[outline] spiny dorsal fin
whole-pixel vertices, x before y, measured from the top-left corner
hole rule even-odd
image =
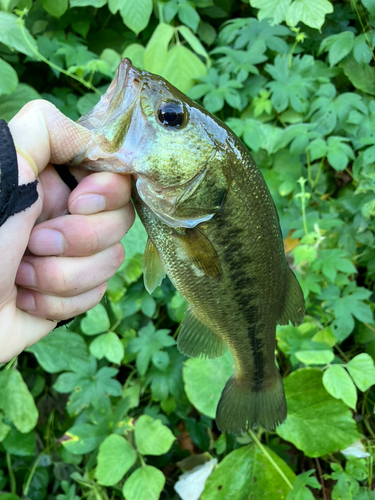
[[[166,274],[163,267],[158,251],[156,247],[150,238],[148,238],[144,255],[142,268],[143,270],[145,287],[150,294],[155,290],[155,288],[161,284]]]
[[[284,308],[280,317],[277,323],[281,325],[287,325],[291,321],[293,325],[299,325],[303,321],[305,310],[305,303],[302,290],[292,270],[288,266],[287,273]]]
[[[216,251],[207,237],[197,228],[187,229],[184,234],[175,233],[175,235],[179,241],[186,255],[194,266],[208,276],[213,277],[217,277],[221,275],[221,266]]]
[[[208,358],[213,358],[218,357],[225,353],[227,349],[227,346],[224,341],[196,318],[190,309],[181,325],[177,340],[177,346],[180,352],[189,357],[198,357],[201,355]]]

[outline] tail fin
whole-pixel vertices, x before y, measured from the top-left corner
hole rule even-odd
[[[254,426],[260,426],[267,430],[271,430],[284,421],[286,417],[286,404],[282,379],[280,374],[275,368],[275,377],[265,383],[263,391],[253,392],[251,382],[240,380],[233,375],[228,381],[223,391],[216,413],[216,422],[218,427],[222,432],[227,431],[233,433],[240,433]]]

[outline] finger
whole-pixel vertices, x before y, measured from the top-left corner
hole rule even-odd
[[[125,255],[123,247],[121,243],[117,243],[104,251],[88,257],[36,257],[29,255],[24,258],[20,265],[16,278],[16,284],[26,288],[50,295],[65,297],[71,297],[85,293],[105,282],[118,270],[122,263]]]
[[[21,152],[24,158],[30,157],[29,163],[33,161],[39,174],[45,168],[50,161],[57,164],[65,164],[82,151],[90,140],[91,132],[63,115],[54,105],[47,101],[43,100],[35,100],[25,105],[9,123],[9,127],[14,141],[17,147]]]
[[[29,244],[29,249],[34,255],[43,256],[50,255],[72,257],[82,257],[95,254],[111,246],[121,240],[131,226],[134,220],[134,209],[130,203],[127,206],[119,210],[84,216],[80,215],[67,215],[44,222],[35,227],[30,237]]]
[[[16,307],[17,288],[13,285],[12,292],[7,301],[2,304],[1,317],[0,340],[1,349],[0,350],[0,363],[7,362],[26,348],[32,345],[49,333],[55,328],[57,322],[29,315],[28,313]]]
[[[42,318],[47,318],[50,320],[59,321],[69,319],[85,312],[94,307],[99,303],[105,292],[106,288],[106,282],[89,291],[74,297],[59,297],[48,295],[22,288],[18,289],[17,302],[17,306],[32,315]]]
[[[116,210],[126,205],[130,199],[131,187],[130,176],[106,172],[94,173],[84,178],[72,192],[69,198],[68,204],[70,213],[83,215],[96,213],[106,210]]]

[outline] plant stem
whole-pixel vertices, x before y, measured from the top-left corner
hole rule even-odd
[[[44,453],[41,453],[33,465],[27,480],[24,487],[23,491],[23,495],[26,497],[28,493],[29,488],[33,477],[37,467],[41,459],[44,455]]]
[[[251,437],[256,444],[274,468],[284,480],[286,482],[290,489],[294,489],[292,484],[281,469],[280,468],[266,450],[251,429],[249,429],[248,432]]]
[[[311,167],[310,156],[310,152],[308,151],[306,151],[306,155],[308,171],[308,181],[311,188],[313,187],[313,184],[311,174]]]
[[[301,208],[302,214],[303,224],[305,235],[309,234],[308,233],[307,223],[306,216],[306,205],[305,207],[306,198],[305,185],[306,179],[305,179],[301,177],[298,181],[301,187],[301,194],[297,195],[297,196],[301,198]]]
[[[321,160],[317,174],[313,185],[313,186],[314,191],[318,183],[322,170],[325,159],[325,155]]]
[[[327,500],[325,488],[324,480],[320,463],[318,458],[315,458],[319,475],[320,482],[322,487],[323,500]]]
[[[23,17],[20,17],[18,22],[21,32],[26,44],[30,49],[40,60],[48,65],[52,68],[79,82],[87,88],[93,91],[100,96],[102,95],[100,91],[95,87],[85,80],[79,77],[73,73],[71,73],[60,67],[56,65],[47,59],[31,44],[26,35],[26,31],[25,30]]]
[[[16,494],[16,483],[14,474],[12,469],[11,456],[9,452],[6,452],[6,461],[8,470],[10,485],[11,492],[12,494]]]
[[[4,369],[4,370],[8,370],[12,368],[15,363],[17,362],[18,356],[15,356],[12,360],[8,362]]]

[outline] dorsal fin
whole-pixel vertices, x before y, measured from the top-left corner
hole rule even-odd
[[[197,319],[191,310],[189,310],[186,317],[183,321],[177,339],[177,346],[180,352],[189,357],[198,357],[201,355],[208,358],[214,358],[222,355],[227,351],[227,346],[223,340]]]
[[[146,248],[144,253],[142,269],[143,270],[145,287],[150,294],[155,290],[155,288],[161,284],[166,274],[157,249],[153,242],[149,237],[147,241]]]
[[[206,275],[212,277],[219,277],[221,274],[221,266],[216,251],[207,237],[197,228],[186,229],[184,234],[175,233],[175,235],[179,241],[182,248],[190,261],[195,267]]]

